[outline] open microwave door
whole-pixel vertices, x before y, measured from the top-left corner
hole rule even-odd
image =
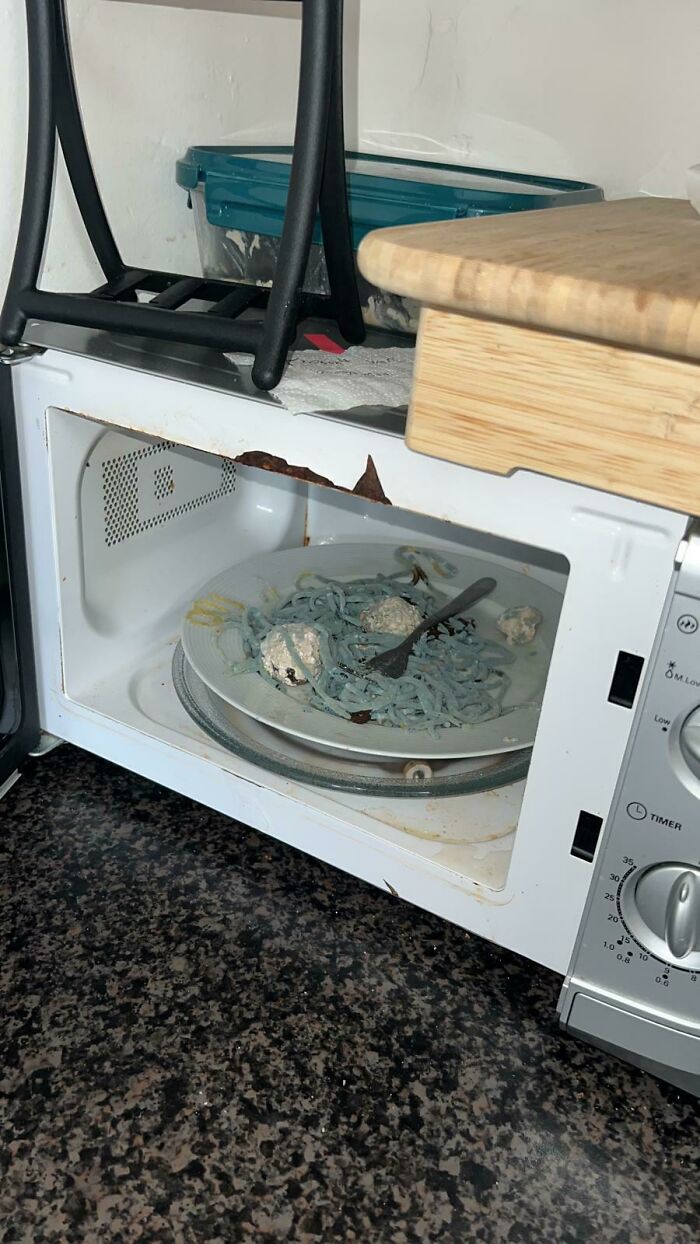
[[[8,790],[19,773],[22,762],[38,741],[39,729],[21,493],[20,475],[10,367],[0,365],[0,797]]]

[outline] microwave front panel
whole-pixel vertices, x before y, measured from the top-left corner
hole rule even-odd
[[[617,1049],[676,1084],[700,1095],[700,535],[691,537],[670,602],[645,695],[628,748],[582,930],[561,1004],[564,1025],[608,1048]]]

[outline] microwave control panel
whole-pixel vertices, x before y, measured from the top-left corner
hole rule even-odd
[[[688,540],[644,686],[620,778],[601,845],[582,926],[559,1004],[563,1026],[700,1096],[700,535]]]

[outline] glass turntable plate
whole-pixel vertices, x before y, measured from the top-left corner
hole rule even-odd
[[[229,752],[270,771],[298,782],[351,793],[414,798],[453,796],[495,789],[521,780],[527,775],[531,754],[530,749],[483,757],[430,761],[431,776],[406,777],[404,759],[332,753],[300,739],[277,731],[233,706],[215,694],[189,665],[180,643],[174,653],[172,672],[175,690],[186,712],[204,732]]]

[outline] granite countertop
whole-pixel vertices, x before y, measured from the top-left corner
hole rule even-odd
[[[556,976],[226,818],[65,746],[37,763],[2,802],[2,939],[1,1236],[5,1244],[91,1240],[197,1243],[274,1240],[407,1244],[414,1241],[696,1244],[700,1234],[699,1104],[686,1095],[558,1032],[554,1010],[560,983]]]

